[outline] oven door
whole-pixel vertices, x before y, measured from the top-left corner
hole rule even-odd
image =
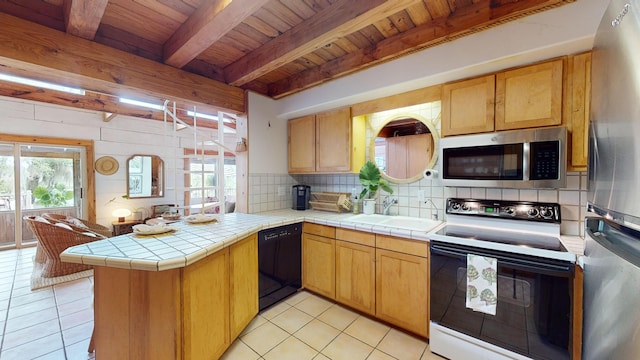
[[[461,356],[457,345],[438,346],[438,336],[433,337],[432,331],[431,350],[451,359],[464,358],[477,358],[480,349],[495,348],[522,355],[526,358],[543,359],[569,359],[570,322],[571,306],[569,289],[573,276],[573,263],[465,246],[435,241],[430,244],[430,268],[431,274],[430,303],[431,325],[447,328],[449,333],[461,333],[467,336],[456,336],[457,339],[471,338],[478,346],[476,350],[473,346],[468,354]],[[467,254],[472,254],[496,258],[498,277],[497,284],[498,296],[495,316],[474,311],[466,307],[466,288]],[[500,358],[488,354],[486,358]],[[485,342],[496,346],[484,346]],[[461,344],[461,349],[469,344]]]

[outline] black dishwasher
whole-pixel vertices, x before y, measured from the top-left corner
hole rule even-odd
[[[301,288],[301,246],[302,222],[263,230],[258,233],[259,279],[259,307],[261,311],[296,292]]]

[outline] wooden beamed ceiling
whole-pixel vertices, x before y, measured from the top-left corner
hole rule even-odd
[[[151,111],[131,109],[117,103],[117,96],[128,96],[156,102],[166,98],[178,102],[181,109],[196,105],[210,112],[219,109],[235,114],[246,112],[244,90],[251,90],[277,99],[401,56],[567,3],[575,0],[2,0],[0,4],[0,71],[84,88],[90,92],[85,98],[31,87],[0,82],[0,94],[135,116],[158,118]]]

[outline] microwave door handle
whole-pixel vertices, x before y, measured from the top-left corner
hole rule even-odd
[[[523,180],[527,181],[531,179],[529,179],[530,163],[530,143],[526,141],[523,145],[522,163],[523,171]]]

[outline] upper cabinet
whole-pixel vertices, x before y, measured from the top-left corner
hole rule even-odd
[[[450,83],[443,86],[442,99],[442,135],[447,136],[547,126],[560,125],[562,121],[563,58],[551,61],[501,72],[477,78]]]
[[[364,117],[357,117],[352,119],[350,108],[343,108],[290,120],[288,124],[288,173],[341,173],[358,172],[364,162],[365,154],[365,124]]]
[[[568,152],[569,158],[568,171],[585,171],[587,166],[588,144],[588,138],[590,99],[591,52],[569,56],[568,67],[567,86],[565,98],[565,124],[569,132],[569,137]]]
[[[558,125],[562,124],[563,59],[559,59],[534,65],[501,72],[496,75],[496,94],[495,127],[498,131]]]
[[[457,135],[490,132],[494,130],[495,79],[495,75],[492,75],[446,84],[442,86],[442,104],[441,131],[443,137]]]

